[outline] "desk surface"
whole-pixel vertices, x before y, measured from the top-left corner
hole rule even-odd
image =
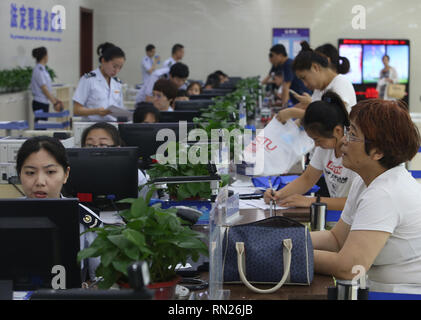
[[[311,286],[289,285],[284,286],[276,292],[271,294],[264,294],[254,293],[242,284],[224,284],[223,289],[226,290],[230,290],[230,299],[235,300],[310,300],[327,299],[327,288],[334,285],[333,277],[329,276],[315,274]],[[235,222],[235,224],[244,224],[264,219],[270,217],[269,210],[255,209],[245,209],[240,211],[240,216]],[[310,215],[309,212],[309,208],[295,208],[293,209],[284,209],[275,211],[277,216],[284,216],[298,221],[304,223],[309,222]],[[273,287],[275,285],[256,285],[256,287],[264,289]],[[208,279],[208,273],[203,273],[201,277],[203,279]]]

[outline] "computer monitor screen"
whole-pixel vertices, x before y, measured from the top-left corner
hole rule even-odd
[[[382,60],[383,55],[388,55],[390,59],[389,64],[396,70],[398,78],[397,83],[408,84],[409,82],[410,40],[388,39],[339,39],[339,55],[347,58],[350,62],[350,71],[346,76],[351,80],[353,84],[376,84],[379,79],[380,72],[384,67]]]
[[[126,146],[138,146],[138,154],[146,164],[148,164],[151,156],[156,154],[159,147],[164,143],[173,138],[177,141],[186,139],[189,131],[195,127],[194,123],[188,122],[183,122],[163,123],[141,123],[119,124],[119,130],[121,139],[123,140]],[[158,141],[158,133],[162,134],[162,140]],[[159,130],[170,129],[163,131]],[[148,167],[141,167],[146,169]]]
[[[201,113],[199,110],[176,110],[174,111],[168,111],[160,112],[160,122],[177,122],[182,121],[193,122],[194,117],[200,117]]]
[[[66,149],[70,165],[70,172],[68,180],[63,189],[66,195],[70,195],[78,198],[81,202],[86,203],[103,210],[116,206],[120,209],[126,204],[117,204],[114,202],[127,198],[137,198],[138,194],[138,151],[136,147],[110,147],[108,148],[70,148]]]
[[[201,99],[191,99],[193,96],[190,97],[191,100],[185,101],[176,101],[175,104],[175,110],[183,111],[186,110],[199,110],[204,109],[216,103],[213,100],[209,99],[199,100]]]
[[[13,291],[29,291],[44,288],[52,288],[53,277],[58,276],[57,270],[53,272],[53,266],[63,266],[58,269],[64,271],[60,276],[65,275],[65,288],[81,288],[81,270],[77,260],[77,255],[80,250],[80,240],[79,211],[77,199],[0,199],[0,280],[13,280]]]
[[[218,92],[204,93],[202,93],[198,95],[193,95],[189,96],[189,99],[192,100],[208,100],[217,97],[221,97],[226,95],[228,93],[219,91]]]

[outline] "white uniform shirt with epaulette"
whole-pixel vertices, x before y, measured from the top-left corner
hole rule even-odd
[[[161,67],[163,68],[158,69],[153,72],[152,73],[148,79],[147,82],[144,83],[139,91],[136,96],[135,102],[137,103],[145,101],[147,96],[153,96],[153,88],[156,81],[161,78],[165,77],[169,72],[169,68],[165,67]]]
[[[121,81],[117,78],[110,78],[110,86],[98,67],[97,69],[82,76],[73,96],[73,101],[77,102],[87,108],[93,109],[102,107],[106,109],[111,106],[116,106],[124,109],[122,87]],[[91,115],[81,119],[84,121],[116,121],[116,118],[110,115],[103,116],[97,115]]]
[[[80,227],[80,232],[81,234],[91,228],[102,227],[102,222],[99,216],[89,208],[79,203]],[[82,276],[84,280],[91,280],[95,279],[95,272],[100,263],[100,257],[94,257],[81,261]],[[80,241],[80,249],[82,250],[90,247],[93,242],[96,238],[97,234],[93,232],[86,232],[81,236]]]
[[[146,55],[142,60],[141,68],[142,74],[143,83],[146,83],[150,76],[149,72],[148,74],[148,70],[150,70],[153,65],[153,59]]]
[[[168,59],[164,61],[163,66],[163,67],[172,68],[170,67],[176,63],[178,62],[172,57],[171,57],[169,58]]]
[[[50,93],[52,89],[52,81],[50,75],[43,64],[37,64],[33,70],[32,75],[30,87],[33,95],[33,100],[42,103],[48,104],[49,100],[42,91],[41,87],[45,84]]]

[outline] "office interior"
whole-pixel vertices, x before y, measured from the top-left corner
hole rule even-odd
[[[53,130],[68,134],[62,141],[66,148],[78,148],[83,130],[91,124],[71,125],[82,122],[80,118],[74,115],[72,96],[82,76],[99,66],[96,49],[101,43],[110,42],[120,47],[125,53],[124,66],[118,74],[124,93],[124,104],[127,109],[135,110],[135,95],[144,82],[141,71],[141,61],[145,54],[145,45],[154,44],[162,62],[171,56],[171,47],[178,42],[184,46],[185,53],[182,62],[189,67],[189,79],[205,82],[208,75],[217,70],[221,70],[229,76],[242,79],[259,77],[260,81],[267,76],[271,66],[268,60],[269,49],[275,44],[273,29],[309,29],[308,41],[312,49],[329,42],[338,48],[340,39],[352,40],[344,44],[365,44],[357,41],[403,41],[403,45],[409,44],[406,59],[402,67],[405,73],[404,81],[408,94],[405,98],[414,124],[421,125],[421,63],[417,55],[421,48],[419,37],[421,4],[418,0],[404,0],[400,2],[389,0],[354,0],[350,1],[326,0],[218,0],[214,1],[196,0],[151,0],[67,0],[59,2],[54,0],[6,0],[0,2],[1,47],[0,70],[34,67],[35,61],[31,54],[33,48],[44,46],[48,49],[48,65],[55,73],[54,90],[62,90],[62,100],[70,112],[56,121],[67,122],[62,128],[46,129],[51,136]],[[26,131],[25,139],[39,134],[34,129],[31,90],[14,92],[0,92],[0,123],[26,121],[29,125],[23,129],[0,129],[0,137],[20,135]],[[241,299],[246,296],[256,299],[313,299],[328,299],[327,287],[335,286],[330,278],[319,277],[315,296],[302,289],[303,293],[279,290],[277,298],[248,292],[244,285],[230,286],[231,299]],[[52,8],[58,5],[64,10],[64,30],[44,30],[44,21],[37,22],[36,11],[41,10],[43,20],[45,12],[51,13]],[[1,166],[4,179],[1,183],[0,199],[23,197],[8,180],[13,170]],[[363,83],[362,68],[354,83],[357,100],[372,98],[366,88],[375,88],[375,81]],[[421,170],[421,161],[417,156],[405,165],[409,170]],[[21,144],[17,143],[13,150],[1,149],[3,161],[9,161],[5,152],[16,152]],[[253,213],[256,220],[269,217],[267,210]],[[301,174],[305,168],[300,162],[290,172]],[[256,127],[263,128],[264,124],[257,122],[253,115],[248,121]],[[29,19],[29,10],[36,16]],[[230,172],[233,178],[238,174]],[[54,111],[50,103],[50,113]],[[75,295],[79,300],[84,297]],[[208,275],[204,279],[209,282]]]

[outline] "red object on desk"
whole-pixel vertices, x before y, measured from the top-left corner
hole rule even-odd
[[[90,193],[77,193],[77,197],[80,201],[81,202],[92,202],[93,198],[92,194]]]

